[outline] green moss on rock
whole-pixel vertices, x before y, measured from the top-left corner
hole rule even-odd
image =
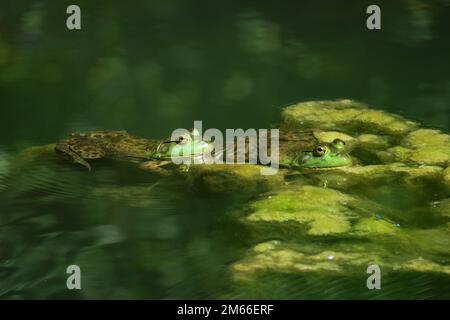
[[[405,134],[415,129],[419,124],[405,119],[397,115],[392,114],[379,110],[369,109],[365,104],[350,100],[338,100],[336,101],[316,101],[299,103],[295,105],[285,108],[282,113],[282,125],[289,127],[306,128],[320,128],[324,130],[335,130],[347,133],[355,132],[360,133],[383,133],[397,136]]]
[[[262,166],[246,164],[212,164],[208,165],[192,165],[186,175],[187,183],[193,187],[199,188],[203,190],[215,193],[240,193],[253,194],[266,191],[284,185],[284,179],[282,174],[266,175],[261,175]]]
[[[377,219],[374,217],[366,217],[368,218],[363,218],[358,221],[354,226],[351,233],[354,235],[370,236],[371,235],[390,235],[394,234],[398,232],[398,228],[392,223],[382,219]]]
[[[345,167],[335,168],[331,171],[327,172],[318,172],[314,175],[314,179],[330,187],[342,189],[358,185],[363,185],[374,184],[380,182],[392,183],[392,181],[412,185],[416,185],[426,181],[434,180],[435,181],[440,181],[442,177],[443,169],[437,166],[420,166],[412,167],[402,163],[391,163],[383,165],[358,165]]]
[[[249,222],[284,223],[292,223],[301,225],[307,227],[307,234],[314,235],[344,234],[351,229],[351,221],[357,218],[361,215],[370,215],[376,206],[369,201],[362,200],[335,190],[327,188],[323,188],[305,185],[292,189],[288,189],[259,200],[253,202],[249,205],[251,213],[244,219]]]
[[[324,249],[316,245],[284,243],[279,241],[270,241],[256,245],[246,258],[233,264],[231,268],[236,275],[249,274],[257,275],[262,272],[303,273],[307,272],[326,273],[346,273],[363,272],[369,265],[376,264],[380,266],[383,271],[399,271],[432,272],[450,274],[450,266],[419,256],[414,257],[414,253],[399,253],[395,251],[388,251],[382,246],[373,243],[364,246],[356,244],[342,244],[330,245],[328,249]],[[264,247],[264,251],[259,249]]]

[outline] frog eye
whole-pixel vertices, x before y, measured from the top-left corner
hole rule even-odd
[[[326,151],[326,147],[324,146],[318,146],[314,151],[314,155],[317,156],[322,156],[324,155]]]
[[[336,148],[340,148],[340,149],[345,147],[346,143],[343,140],[339,139],[335,139],[334,141],[333,139],[332,145],[336,147]]]
[[[191,140],[189,135],[184,135],[180,136],[177,140],[177,143],[182,144],[190,143],[188,142]]]

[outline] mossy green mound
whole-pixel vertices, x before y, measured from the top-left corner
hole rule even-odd
[[[285,188],[281,191],[264,197],[251,203],[248,209],[250,213],[244,218],[246,222],[257,223],[290,224],[297,224],[307,229],[307,234],[312,235],[346,234],[352,230],[352,222],[357,220],[361,217],[366,217],[373,216],[382,210],[380,206],[368,200],[345,194],[339,191],[327,188],[304,185],[304,186]],[[372,228],[377,231],[377,226]]]
[[[351,100],[338,100],[336,101],[316,101],[299,103],[295,105],[285,108],[282,113],[282,126],[298,128],[320,128],[324,130],[334,130],[347,132],[368,133],[379,134],[381,133],[398,136],[406,134],[418,127],[417,123],[403,118],[403,117],[388,113],[381,110],[371,109],[367,106],[361,103]]]
[[[246,164],[212,164],[210,165],[192,165],[186,175],[187,180],[186,184],[197,189],[217,193],[238,193],[255,194],[280,187],[284,184],[284,179],[282,174],[268,175],[261,175],[261,166]]]
[[[363,274],[368,266],[375,264],[379,266],[383,272],[401,271],[430,272],[442,273],[450,275],[450,265],[436,262],[413,251],[401,252],[394,250],[389,250],[381,245],[374,243],[362,244],[337,243],[329,245],[325,248],[319,244],[313,243],[285,243],[275,240],[261,243],[253,247],[248,256],[232,265],[232,269],[236,276],[258,275],[264,272],[298,273],[313,272],[330,274],[331,273],[359,273]]]

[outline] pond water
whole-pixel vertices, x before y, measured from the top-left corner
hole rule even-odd
[[[366,270],[347,274],[265,272],[254,280],[237,279],[230,266],[245,257],[253,246],[262,241],[290,238],[289,231],[260,234],[231,214],[245,204],[247,192],[220,194],[199,188],[191,189],[175,178],[161,179],[127,164],[107,162],[96,163],[92,171],[58,160],[45,149],[34,149],[35,158],[15,157],[28,148],[53,143],[70,132],[85,130],[125,130],[149,138],[163,138],[177,128],[191,128],[195,120],[202,120],[204,128],[267,128],[278,120],[283,107],[300,101],[348,98],[419,121],[423,126],[448,132],[450,126],[449,1],[378,1],[382,11],[382,30],[370,31],[365,27],[367,2],[296,1],[279,3],[272,1],[136,1],[132,3],[77,0],[82,12],[82,30],[66,30],[66,2],[3,0],[0,6],[0,194],[0,298],[147,298],[154,299],[193,298],[343,299],[350,298],[450,298],[450,275],[432,272],[392,272],[383,277],[383,290],[366,290]],[[448,192],[440,184],[418,189],[402,189],[393,183],[384,189],[367,186],[357,192],[400,211],[449,197]],[[416,228],[437,226],[442,223],[441,219],[421,210],[410,219],[403,215],[389,217]],[[73,263],[82,268],[82,291],[66,289],[66,267]],[[325,237],[314,242],[325,247],[335,239]],[[443,265],[450,265],[448,253],[439,258]],[[309,241],[307,236],[297,236],[300,243]]]

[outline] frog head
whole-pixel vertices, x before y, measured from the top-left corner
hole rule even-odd
[[[298,165],[302,167],[311,168],[329,168],[336,167],[347,166],[352,164],[352,160],[348,153],[346,149],[345,142],[340,139],[334,139],[331,143],[325,144],[320,144],[312,151],[305,152],[299,164]]]
[[[164,141],[158,146],[157,153],[160,158],[183,157],[188,157],[199,156],[212,150],[212,145],[209,143],[201,140],[199,133],[196,129],[193,129],[188,132],[181,134],[173,140]]]

